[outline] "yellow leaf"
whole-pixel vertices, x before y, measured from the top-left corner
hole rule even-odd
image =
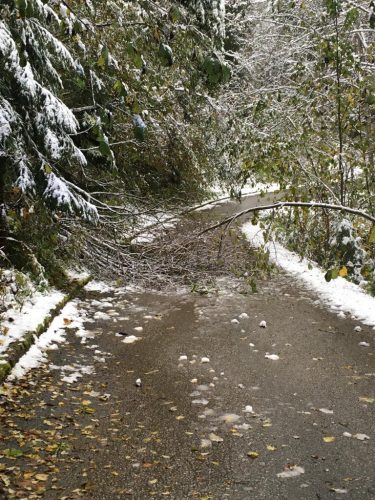
[[[87,406],[83,406],[81,410],[83,414],[84,413],[90,414],[95,413],[95,409]]]
[[[361,402],[365,402],[371,404],[375,403],[375,398],[373,397],[361,396],[363,397],[359,397],[359,399]]]
[[[180,421],[181,420],[185,419],[185,416],[181,415],[180,415],[176,417],[176,420]]]
[[[48,475],[46,474],[39,473],[41,474],[36,474],[35,477],[38,481],[47,481],[48,479]]]
[[[70,325],[72,322],[72,320],[70,319],[65,318],[63,319],[64,325]]]
[[[259,453],[255,451],[249,451],[247,454],[250,458],[255,459],[259,457]]]
[[[335,437],[331,436],[326,436],[328,437],[324,437],[323,440],[326,443],[331,443],[335,441],[336,439]]]
[[[4,484],[7,487],[11,486],[10,485],[10,479],[4,474],[0,474],[0,479]]]
[[[48,452],[54,452],[58,449],[58,445],[56,444],[53,444],[49,445],[44,449]]]
[[[339,274],[339,276],[342,277],[344,277],[348,275],[348,270],[346,266],[344,266],[340,269]]]
[[[271,445],[267,445],[266,447],[268,451],[276,451],[277,449],[275,446]]]
[[[87,406],[91,404],[91,401],[89,400],[83,400],[82,403],[82,405]]]

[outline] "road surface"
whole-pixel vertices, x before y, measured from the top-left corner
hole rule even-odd
[[[210,294],[199,295],[182,288],[159,291],[109,289],[103,292],[87,291],[77,301],[78,314],[87,320],[79,337],[68,323],[77,318],[67,317],[67,342],[49,353],[48,364],[30,372],[25,378],[5,388],[0,409],[0,482],[3,498],[92,499],[154,498],[205,499],[375,499],[375,381],[374,330],[362,325],[362,332],[354,332],[358,322],[339,318],[315,303],[317,298],[287,275],[280,273],[258,284],[258,292],[245,294],[238,285],[241,279],[222,278]],[[238,207],[232,205],[219,208],[223,214]],[[368,342],[370,347],[360,347],[358,342]],[[266,329],[258,326],[266,321]],[[257,198],[246,203],[258,203]]]

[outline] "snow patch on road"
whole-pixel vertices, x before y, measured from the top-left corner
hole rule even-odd
[[[325,279],[323,270],[317,265],[306,259],[301,259],[301,257],[285,248],[280,244],[276,242],[269,242],[265,243],[262,230],[258,225],[254,225],[249,222],[242,226],[242,231],[250,242],[257,247],[265,246],[265,250],[269,251],[271,261],[302,282],[311,290],[318,293],[319,300],[322,304],[328,306],[334,313],[340,311],[349,313],[365,324],[371,326],[375,326],[375,299],[363,291],[359,286],[349,282],[341,277],[328,282]]]
[[[61,366],[55,365],[51,365],[50,368],[52,370],[60,370],[62,375],[61,381],[71,384],[77,381],[85,375],[94,373],[94,366],[89,366],[79,365],[75,363],[72,365],[65,365]]]
[[[141,337],[139,337],[132,335],[130,335],[126,337],[121,341],[126,344],[130,344],[134,343],[139,340],[140,340]]]
[[[109,286],[107,283],[99,281],[93,280],[86,284],[84,288],[87,291],[91,292],[108,293],[112,291],[113,291],[113,287]]]

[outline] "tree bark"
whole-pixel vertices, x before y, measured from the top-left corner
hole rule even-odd
[[[9,231],[7,220],[6,201],[6,180],[7,162],[5,158],[0,158],[0,248],[4,253],[6,250],[6,244]]]

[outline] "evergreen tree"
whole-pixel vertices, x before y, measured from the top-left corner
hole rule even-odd
[[[90,199],[90,195],[80,188],[75,179],[75,172],[86,166],[86,158],[74,142],[74,136],[78,133],[79,124],[73,113],[60,97],[63,89],[63,80],[66,74],[83,76],[83,68],[63,43],[54,35],[53,30],[58,31],[62,25],[61,18],[49,2],[44,3],[40,0],[11,0],[1,4],[0,17],[0,160],[0,216],[1,246],[6,249],[8,241],[14,241],[13,232],[19,217],[31,212],[35,203],[41,201],[52,208],[78,213],[89,220],[98,220],[97,209]]]

